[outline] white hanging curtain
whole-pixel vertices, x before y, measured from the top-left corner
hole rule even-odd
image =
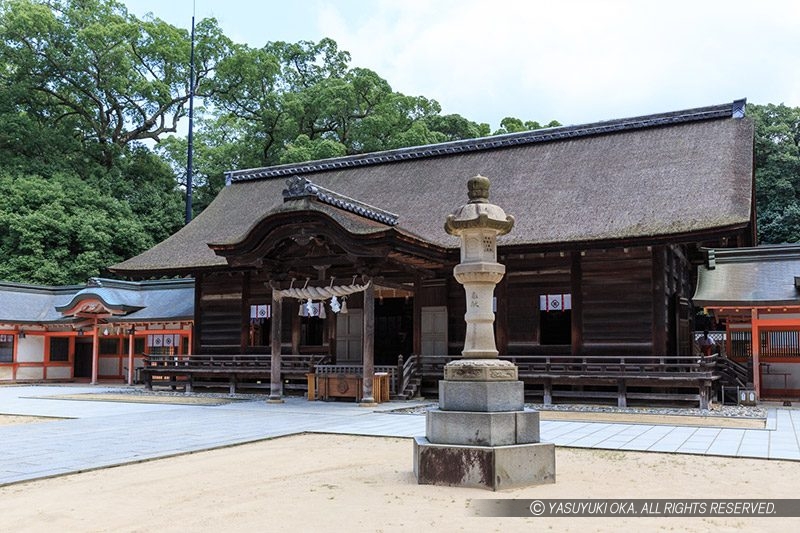
[[[540,295],[540,310],[548,312],[553,311],[560,311],[571,310],[571,294],[548,294],[544,295]]]
[[[151,334],[147,336],[147,346],[153,348],[151,347],[159,348],[164,347],[169,348],[180,345],[181,341],[181,334]]]
[[[250,305],[250,319],[265,319],[270,318],[270,305]]]

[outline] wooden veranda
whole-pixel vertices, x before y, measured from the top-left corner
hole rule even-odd
[[[515,356],[500,358],[515,363],[519,370],[519,377],[525,384],[526,400],[549,404],[567,401],[592,401],[611,402],[623,407],[633,403],[690,403],[707,410],[712,400],[714,384],[721,378],[718,371],[719,357],[671,356],[582,357],[562,356]],[[228,387],[231,395],[240,389],[267,388],[273,375],[271,355],[200,355],[182,357],[150,356],[143,371],[148,389],[155,384],[190,391],[197,387]],[[438,395],[438,381],[442,378],[444,366],[457,357],[438,355],[400,357],[397,365],[375,365],[372,373],[386,376],[387,398],[408,398],[421,395],[429,397]],[[328,365],[329,355],[284,355],[281,359],[280,379],[284,386],[306,394],[312,399],[329,395],[314,392],[324,390],[318,383],[327,376],[334,376],[341,380],[365,375],[362,365]],[[329,396],[361,399],[362,392],[349,386]]]

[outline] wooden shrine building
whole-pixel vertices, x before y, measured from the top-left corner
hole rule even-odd
[[[700,246],[748,246],[754,244],[753,129],[742,101],[702,108],[303,163],[229,172],[226,186],[204,212],[174,235],[140,255],[112,267],[113,272],[136,279],[164,276],[192,276],[195,280],[195,355],[314,355],[328,363],[353,366],[368,376],[376,366],[397,367],[398,357],[459,356],[465,334],[463,289],[453,279],[452,268],[459,260],[458,242],[442,229],[446,215],[466,201],[466,179],[479,174],[491,178],[491,200],[517,219],[514,231],[498,240],[499,261],[508,269],[496,292],[496,335],[500,355],[517,358],[555,356],[577,358],[678,355],[691,353],[689,298],[693,289],[693,261],[701,261]],[[280,376],[272,375],[273,397],[282,394]],[[364,379],[363,398],[369,401],[371,380]]]

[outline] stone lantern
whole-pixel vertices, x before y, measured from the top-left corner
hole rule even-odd
[[[461,359],[448,363],[444,370],[444,379],[439,384],[439,407],[426,413],[426,437],[416,437],[414,443],[414,471],[419,483],[497,489],[555,482],[555,445],[539,442],[539,412],[524,408],[524,383],[518,380],[517,366],[509,361],[499,359],[494,336],[493,291],[505,273],[505,266],[497,262],[497,236],[507,234],[513,228],[514,218],[506,215],[501,207],[489,203],[489,178],[477,176],[468,180],[469,202],[447,216],[444,228],[450,234],[461,238],[461,262],[454,269],[455,279],[464,286],[466,298],[466,335]]]
[[[506,215],[502,208],[488,202],[489,186],[489,179],[482,176],[475,176],[468,181],[468,193],[470,201],[447,217],[444,227],[448,234],[461,237],[461,263],[454,268],[455,279],[464,286],[467,300],[467,311],[465,317],[467,328],[463,357],[470,359],[496,359],[498,354],[495,344],[493,325],[494,320],[493,305],[493,292],[496,285],[502,278],[505,272],[505,266],[497,262],[497,236],[507,234],[514,226],[514,218]]]

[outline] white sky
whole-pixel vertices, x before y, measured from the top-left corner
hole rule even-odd
[[[576,124],[725,103],[744,97],[756,104],[774,103],[800,107],[800,1],[796,0],[594,0],[194,0],[196,18],[216,17],[228,38],[258,48],[268,41],[318,40],[329,36],[352,55],[351,66],[373,69],[398,92],[438,100],[445,113],[458,113],[471,120],[491,123],[493,130],[506,115],[546,123],[555,118],[564,124]],[[173,25],[190,28],[193,0],[123,0],[131,12],[140,17],[149,12]]]

